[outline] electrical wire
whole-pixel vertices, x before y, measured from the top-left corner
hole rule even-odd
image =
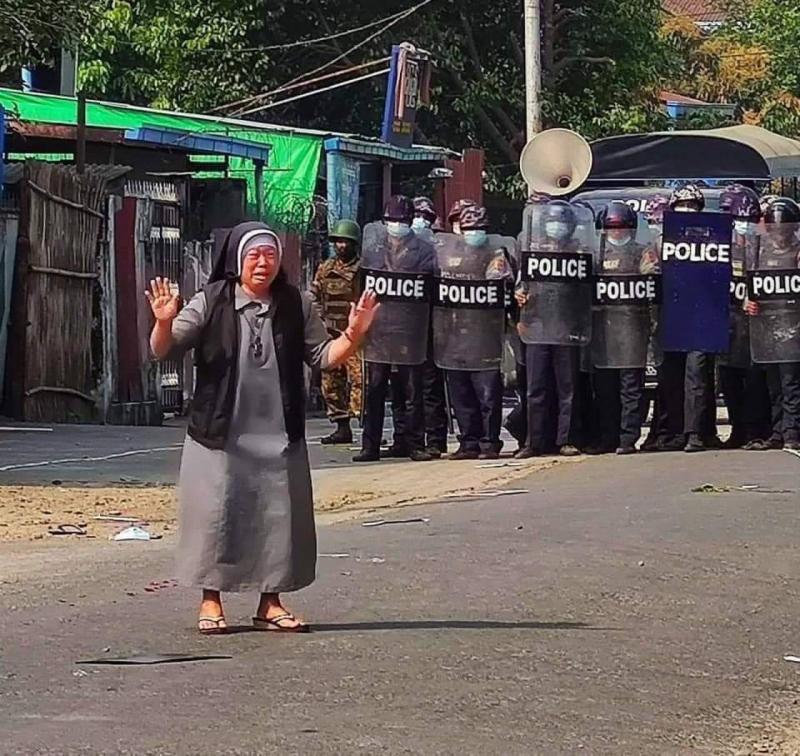
[[[402,12],[402,14],[387,23],[377,31],[370,35],[347,50],[326,63],[287,82],[283,87],[288,87],[298,83],[305,82],[311,77],[329,68],[345,58],[371,41],[380,36],[393,26],[411,15],[423,7],[429,4],[433,0],[421,0],[423,1]],[[249,102],[253,103],[261,101],[271,95],[262,93],[252,97]],[[241,115],[245,109],[241,109],[231,114],[235,116]]]
[[[297,95],[275,102],[268,103],[249,110],[244,111],[239,115],[249,115],[283,105],[294,101],[324,93],[339,88],[379,76],[387,74],[391,69],[385,68],[378,71],[369,73],[355,78],[333,84],[326,87]]]
[[[285,85],[261,94],[265,97],[284,92],[339,76],[343,74],[371,67],[378,64],[387,62],[391,59],[388,55],[387,57],[376,59],[372,61],[332,72],[316,78],[290,85]],[[213,113],[241,105],[246,105],[253,102],[253,95],[241,100],[215,107],[207,112]]]

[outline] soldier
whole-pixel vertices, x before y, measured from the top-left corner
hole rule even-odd
[[[592,363],[595,368],[594,381],[598,418],[600,428],[598,453],[615,452],[620,455],[635,453],[643,422],[645,372],[651,327],[651,311],[657,295],[656,281],[652,275],[655,267],[648,256],[648,247],[636,241],[638,222],[637,213],[626,202],[614,201],[601,210],[597,218],[597,227],[602,233],[595,285],[595,304],[592,334]]]
[[[435,271],[438,288],[434,298],[434,358],[438,366],[445,368],[450,397],[460,429],[459,448],[450,459],[496,459],[502,447],[500,439],[503,391],[500,367],[502,355],[505,314],[506,283],[512,280],[511,268],[506,257],[503,238],[488,234],[488,215],[483,207],[467,206],[461,212],[458,220],[461,236],[443,233],[437,241],[437,261]]]
[[[730,316],[731,347],[728,353],[718,357],[718,367],[721,391],[727,408],[731,434],[723,447],[729,449],[741,448],[753,440],[768,438],[771,425],[770,402],[765,370],[761,367],[754,366],[751,361],[748,317],[744,309],[746,294],[746,262],[756,258],[759,246],[758,229],[761,213],[758,195],[751,189],[740,184],[734,184],[725,188],[720,197],[720,210],[733,215],[731,303]]]
[[[322,263],[318,269],[311,286],[311,298],[330,335],[334,338],[338,337],[347,326],[351,303],[357,302],[360,295],[358,246],[361,238],[360,226],[352,220],[343,219],[336,222],[329,236],[334,248],[335,255]],[[350,419],[360,417],[362,401],[362,355],[358,352],[351,356],[342,367],[322,373],[321,386],[329,420],[338,426],[334,432],[320,440],[322,444],[351,444],[353,440]]]
[[[364,230],[362,249],[362,266],[365,288],[376,292],[381,303],[372,332],[363,349],[366,363],[366,390],[361,453],[352,458],[356,462],[377,461],[380,457],[387,385],[395,365],[397,379],[401,382],[405,405],[403,415],[404,439],[409,457],[414,461],[428,461],[433,458],[425,450],[422,386],[422,367],[427,355],[430,309],[430,298],[426,280],[432,274],[434,251],[432,245],[415,234],[411,227],[414,215],[413,201],[406,196],[398,195],[391,198],[385,208],[383,222],[369,224]]]
[[[748,296],[745,306],[750,317],[750,332],[751,350],[754,362],[766,365],[772,409],[773,427],[771,437],[749,443],[746,448],[756,450],[776,448],[800,450],[800,297],[793,293],[800,290],[800,236],[800,208],[793,200],[781,197],[771,201],[764,213],[764,228],[761,244],[755,259],[748,260],[749,277]]]
[[[531,223],[527,217],[523,224],[536,230],[523,264],[523,280],[515,295],[521,308],[519,333],[526,346],[528,433],[526,446],[515,455],[522,459],[533,457],[545,452],[548,415],[550,375],[555,376],[555,390],[558,413],[556,444],[562,457],[581,454],[576,445],[579,434],[579,415],[576,401],[580,354],[580,347],[589,343],[591,331],[591,256],[586,254],[591,249],[574,234],[579,225],[577,214],[586,212],[561,200],[554,200],[544,205],[526,207],[526,215],[536,218]]]

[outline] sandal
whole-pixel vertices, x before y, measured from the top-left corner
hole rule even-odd
[[[227,633],[228,630],[224,616],[211,617],[213,616],[200,616],[198,620],[198,630],[201,635],[219,635]],[[214,626],[212,627],[203,627],[204,622]]]
[[[273,618],[252,617],[252,622],[255,629],[275,632],[292,633],[306,633],[310,632],[310,626],[306,624],[302,623],[296,625],[288,626],[282,623],[300,621],[292,614],[288,612]]]

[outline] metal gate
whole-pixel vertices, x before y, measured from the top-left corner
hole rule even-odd
[[[181,208],[177,202],[155,201],[153,208],[153,221],[148,256],[157,275],[168,278],[178,286],[183,281],[183,255],[181,235]],[[181,359],[171,359],[161,362],[160,381],[161,395],[160,399],[163,411],[181,414],[183,407],[183,368]]]
[[[151,181],[130,181],[126,187],[126,195],[148,200],[151,204],[151,215],[150,236],[145,248],[145,268],[150,276],[166,277],[179,286],[183,283],[184,268],[182,234],[182,207],[179,186],[173,182]],[[183,359],[170,359],[160,362],[157,383],[157,390],[162,411],[179,414],[183,411],[184,397]]]

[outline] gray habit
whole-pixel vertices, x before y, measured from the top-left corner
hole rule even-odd
[[[272,337],[272,303],[250,299],[237,284],[235,299],[241,334],[238,355],[238,381],[228,440],[223,450],[208,449],[187,436],[184,443],[179,482],[179,542],[177,554],[177,576],[183,585],[227,592],[282,592],[298,590],[315,581],[316,548],[311,477],[305,440],[288,445],[284,421],[277,360]],[[208,306],[202,291],[185,306],[172,325],[176,349],[185,350],[197,344]],[[330,337],[305,294],[302,301],[305,328],[305,360],[309,364],[327,368]],[[257,358],[251,345],[260,333],[264,351]]]

